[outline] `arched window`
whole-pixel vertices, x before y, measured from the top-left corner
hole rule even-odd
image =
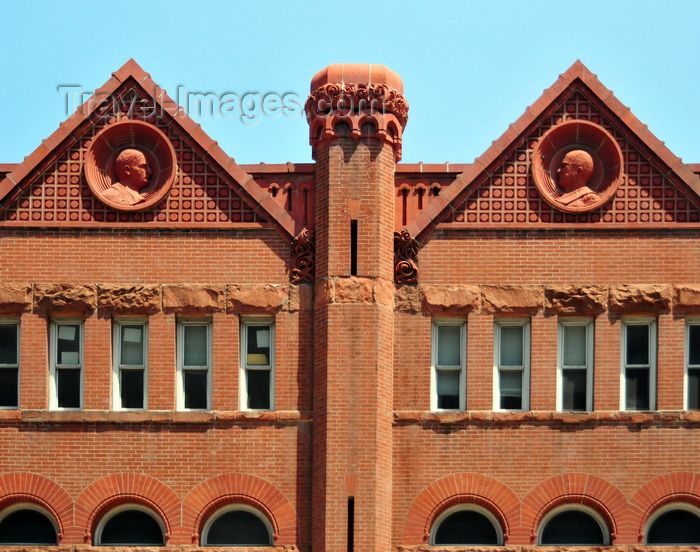
[[[610,545],[610,530],[600,516],[591,509],[580,505],[566,505],[551,512],[545,516],[540,524],[538,545],[575,546],[580,545],[591,546]]]
[[[463,504],[454,508],[450,508],[437,518],[431,531],[431,545],[503,545],[503,530],[496,518],[485,509],[471,504],[467,505]]]
[[[114,509],[104,516],[98,525],[95,535],[95,545],[110,546],[161,546],[165,544],[163,523],[157,515],[147,508],[134,504],[129,504]]]
[[[272,546],[272,527],[266,517],[253,508],[244,505],[236,504],[219,510],[207,520],[202,531],[201,546]]]
[[[687,504],[675,503],[661,508],[650,517],[646,531],[646,544],[669,545],[700,545],[700,510]]]
[[[52,516],[42,509],[32,504],[19,504],[3,511],[0,515],[0,545],[58,545],[57,529]]]

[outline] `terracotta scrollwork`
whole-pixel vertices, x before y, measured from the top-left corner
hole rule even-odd
[[[347,115],[365,109],[374,109],[384,113],[393,113],[401,125],[405,126],[408,119],[409,106],[403,94],[391,87],[384,84],[353,84],[327,83],[312,92],[306,101],[305,110],[308,121],[311,122],[315,116],[332,113],[339,115]]]
[[[395,284],[413,284],[417,283],[418,269],[415,261],[418,253],[418,243],[406,229],[394,233],[394,250],[395,280]]]
[[[292,260],[293,266],[291,270],[291,282],[295,284],[304,283],[312,283],[314,278],[314,262],[315,244],[313,231],[304,228],[292,242]]]

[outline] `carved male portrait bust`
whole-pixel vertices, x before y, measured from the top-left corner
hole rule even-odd
[[[558,178],[558,185],[564,192],[561,196],[557,198],[558,202],[565,206],[578,207],[583,207],[596,202],[600,195],[587,186],[593,175],[595,166],[592,156],[584,150],[574,150],[567,153],[562,160],[557,172]]]
[[[542,135],[533,149],[531,169],[535,186],[544,200],[557,210],[572,213],[584,213],[603,207],[614,195],[620,183],[623,171],[623,157],[619,144],[605,128],[586,120],[571,119],[556,124]]]
[[[95,136],[88,146],[84,171],[86,180],[94,195],[107,207],[121,211],[141,211],[157,207],[168,194],[176,178],[177,162],[174,148],[169,139],[155,126],[144,121],[128,119],[117,122],[110,123]]]
[[[151,173],[151,169],[145,156],[142,152],[136,149],[124,149],[117,157],[114,164],[114,172],[119,180],[103,192],[102,196],[106,199],[116,204],[125,205],[135,205],[144,201],[144,196],[140,193],[149,183]]]

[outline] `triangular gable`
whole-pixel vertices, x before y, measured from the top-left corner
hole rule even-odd
[[[423,241],[437,226],[466,229],[504,227],[514,228],[611,227],[661,227],[700,225],[700,178],[647,129],[581,62],[577,61],[481,156],[436,197],[431,199],[431,205],[405,228],[417,241]],[[555,209],[542,198],[533,182],[531,164],[533,148],[541,136],[556,124],[571,119],[591,121],[605,128],[621,146],[624,162],[624,172],[615,196],[601,208],[586,213],[566,213]]]
[[[292,240],[303,228],[264,189],[211,139],[151,78],[134,60],[129,60],[123,67],[31,154],[19,165],[8,166],[11,170],[0,182],[0,225],[44,226],[89,226],[132,225],[193,227],[204,226],[229,227],[272,225],[285,239]],[[143,211],[120,212],[106,206],[93,195],[85,181],[83,166],[87,147],[96,134],[106,126],[124,118],[143,120],[154,125],[165,134],[174,147],[178,166],[175,182],[167,198],[155,208]]]

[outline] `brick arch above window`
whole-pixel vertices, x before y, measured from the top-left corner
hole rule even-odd
[[[402,544],[409,545],[428,543],[431,529],[436,519],[446,510],[460,504],[474,504],[487,510],[495,517],[502,527],[506,544],[510,535],[510,528],[519,526],[520,506],[518,498],[512,490],[498,480],[482,474],[462,473],[446,476],[437,480],[425,487],[414,500],[409,509],[404,522],[402,536]]]
[[[294,507],[284,494],[270,482],[257,476],[240,473],[232,473],[219,475],[203,482],[191,490],[185,498],[183,506],[183,528],[191,533],[192,543],[198,543],[202,528],[207,519],[221,508],[233,504],[242,504],[255,508],[270,521],[273,528],[273,540],[275,545],[297,544],[297,516]]]
[[[34,504],[42,508],[52,515],[57,525],[59,542],[64,538],[65,528],[73,526],[73,498],[59,485],[50,479],[36,474],[21,472],[14,472],[0,476],[0,511],[17,504],[24,503]]]
[[[571,473],[554,476],[541,482],[527,493],[522,502],[522,527],[524,531],[528,531],[527,540],[532,543],[536,541],[538,528],[543,518],[552,510],[567,504],[587,506],[600,515],[610,530],[612,544],[619,538],[618,531],[619,520],[624,518],[628,512],[628,501],[621,491],[607,481],[593,475],[578,473]]]
[[[173,529],[180,526],[180,511],[181,501],[171,489],[156,479],[139,474],[131,473],[120,473],[110,475],[96,481],[89,485],[76,499],[75,520],[75,526],[83,530],[83,540],[87,543],[92,542],[94,530],[99,520],[113,508],[126,504],[136,504],[151,509],[156,514],[160,516],[165,526],[165,532],[166,544],[172,535]]]
[[[630,503],[635,506],[634,515],[629,524],[637,531],[632,542],[643,543],[645,537],[644,530],[650,517],[660,508],[672,503],[686,504],[700,508],[700,474],[688,472],[675,472],[652,479],[642,486],[632,497]]]

